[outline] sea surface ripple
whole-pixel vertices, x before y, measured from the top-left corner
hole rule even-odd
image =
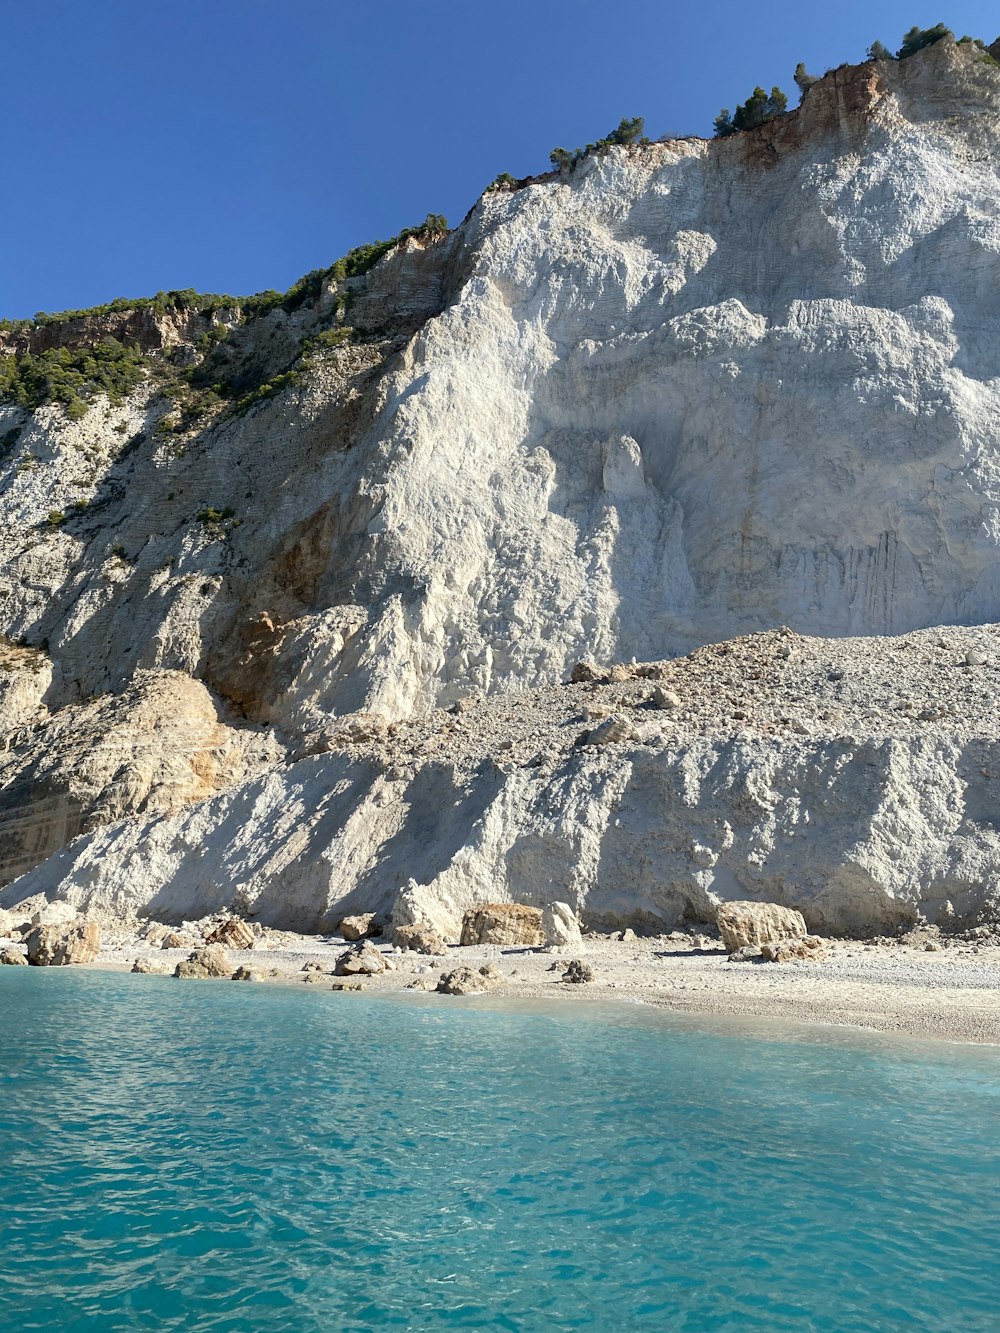
[[[0,1316],[3,1327],[35,1331],[206,1330],[320,1333],[384,1329],[745,1331],[995,1330],[1000,1327],[1000,1050],[896,1042],[857,1034],[741,1026],[597,1006],[480,1004],[433,997],[405,1000],[281,988],[49,970],[0,969],[0,1016],[4,1040],[0,1110]]]

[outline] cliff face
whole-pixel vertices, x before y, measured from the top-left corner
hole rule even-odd
[[[0,626],[11,640],[45,650],[44,689],[20,688],[8,768],[20,819],[34,799],[29,775],[54,726],[88,746],[94,696],[106,694],[121,726],[135,715],[136,673],[153,673],[164,711],[181,680],[207,686],[221,726],[254,735],[232,777],[268,772],[253,800],[254,837],[267,838],[270,796],[304,769],[272,767],[336,743],[337,720],[360,710],[391,724],[477,692],[492,695],[561,681],[578,658],[662,660],[704,643],[784,624],[809,635],[897,635],[922,626],[1000,621],[1000,176],[1000,73],[977,48],[942,42],[908,60],[841,68],[812,87],[799,111],[734,139],[677,141],[590,157],[568,174],[484,196],[458,230],[444,239],[409,240],[362,277],[328,285],[304,307],[232,328],[227,373],[270,388],[195,425],[175,422],[152,382],[69,423],[55,407],[0,409]],[[207,359],[201,316],[146,335],[142,346]],[[317,919],[337,902],[306,873],[285,875],[286,897]],[[753,887],[736,864],[708,892],[734,896]],[[395,858],[372,891],[380,900],[401,887]],[[339,790],[361,780],[344,758],[328,780]],[[36,871],[32,886],[59,884],[63,861]],[[151,869],[132,906],[162,891]],[[170,810],[204,794],[179,784]],[[511,826],[535,818],[511,797]],[[356,331],[349,340],[330,337],[339,316]],[[600,876],[573,889],[584,906]],[[144,811],[141,801],[114,807],[111,817]],[[345,843],[335,818],[320,840]],[[7,875],[26,867],[20,843]],[[232,893],[230,867],[214,892]],[[214,826],[211,803],[193,817]],[[364,818],[376,848],[378,820]]]

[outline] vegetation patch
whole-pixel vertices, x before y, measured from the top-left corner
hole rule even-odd
[[[198,520],[207,526],[219,525],[234,517],[235,511],[230,506],[220,509],[213,507],[203,507],[197,514]]]
[[[20,331],[35,326],[45,326],[121,313],[148,311],[157,314],[176,312],[191,312],[205,314],[236,308],[240,303],[239,298],[228,295],[198,293],[193,288],[159,293],[152,297],[138,298],[117,298],[108,303],[88,308],[49,313],[39,311],[32,320],[0,320],[0,332]]]
[[[571,168],[591,154],[603,155],[612,147],[648,146],[651,142],[644,134],[644,117],[636,117],[629,119],[623,118],[617,128],[604,137],[581,148],[570,150],[560,147],[554,148],[549,155],[551,164],[558,169]]]
[[[241,413],[295,385],[304,366],[291,367],[249,388],[232,369],[236,354],[225,357],[221,351],[233,333],[232,325],[218,321],[199,335],[194,344],[202,359],[198,365],[179,369],[166,352],[146,353],[109,335],[93,344],[0,356],[0,399],[32,411],[48,403],[60,404],[71,419],[83,418],[93,398],[102,392],[116,406],[156,370],[162,392],[174,402],[174,410],[161,419],[156,430],[160,436],[182,435],[225,410]],[[368,272],[378,261],[408,238],[428,240],[447,234],[447,219],[441,214],[428,214],[423,223],[387,240],[356,247],[327,268],[312,270],[284,292],[266,291],[247,298],[197,293],[191,288],[136,300],[121,298],[99,307],[37,315],[34,321],[0,321],[0,332],[148,310],[156,314],[183,311],[209,316],[225,310],[245,324],[281,308],[289,314],[320,298],[327,286],[337,287]],[[340,325],[321,333],[304,346],[307,364],[308,353],[338,347],[354,336],[348,327]],[[343,321],[350,306],[352,292],[340,291],[336,303],[336,317]]]
[[[286,389],[293,387],[301,380],[302,368],[294,368],[279,374],[259,385],[241,398],[233,405],[232,410],[235,414],[243,414],[253,407],[278,395]]]
[[[723,108],[714,121],[715,137],[726,137],[742,131],[754,129],[782,115],[787,109],[787,97],[778,86],[773,86],[769,95],[762,87],[757,86],[745,103],[738,105],[735,113],[731,116],[728,108]]]
[[[8,356],[0,357],[0,399],[31,410],[52,402],[62,404],[71,419],[78,419],[86,413],[90,401],[96,394],[105,393],[113,404],[118,404],[147,377],[149,362],[137,346],[127,346],[110,337],[90,346],[77,348],[55,348],[36,355]]]
[[[406,240],[411,238],[427,240],[446,234],[448,230],[447,218],[439,214],[428,214],[423,223],[415,227],[407,228],[388,240],[374,242],[354,248],[328,268],[312,270],[297,281],[284,293],[269,290],[240,302],[244,318],[257,318],[279,307],[290,314],[310,301],[318,300],[325,285],[329,283],[338,284],[365,274],[382,258]]]
[[[769,94],[758,85],[750,97],[731,115],[728,108],[723,108],[714,122],[715,137],[726,137],[744,130],[753,129],[783,114],[787,108],[787,97],[776,85]],[[920,51],[943,40],[955,40],[953,32],[941,23],[926,29],[914,26],[904,34],[901,45],[895,55],[880,41],[873,42],[866,54],[869,60],[905,60]],[[812,86],[820,80],[809,73],[801,61],[796,67],[793,78],[800,91],[800,102]],[[966,35],[958,39],[958,45],[972,44],[983,52],[983,61],[997,64],[983,40]]]
[[[900,60],[906,59],[919,51],[944,39],[954,39],[954,33],[943,24],[939,23],[932,28],[922,29],[915,25],[904,35],[900,49],[896,52],[896,58]]]

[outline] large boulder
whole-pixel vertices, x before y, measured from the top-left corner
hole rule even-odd
[[[57,966],[90,963],[98,956],[101,943],[101,928],[96,922],[79,921],[71,925],[37,925],[28,933],[26,940],[28,964],[35,966]]]
[[[444,955],[448,947],[438,933],[426,923],[419,923],[411,926],[399,926],[394,929],[392,940],[393,945],[402,949],[429,955]]]
[[[397,895],[392,909],[391,918],[393,927],[420,925],[432,927],[446,942],[457,942],[460,934],[461,915],[469,901],[457,902],[435,889],[422,885],[411,879]]]
[[[761,945],[761,957],[765,962],[812,961],[819,961],[826,958],[826,949],[824,940],[817,936],[807,935],[806,936],[765,942]]]
[[[223,922],[206,936],[206,945],[219,944],[235,949],[249,949],[253,946],[255,937],[252,926],[239,917],[231,916]]]
[[[583,660],[576,663],[573,667],[570,674],[570,682],[575,683],[604,682],[608,677],[608,673],[594,662],[587,660]]]
[[[722,903],[718,909],[718,924],[724,946],[729,954],[750,946],[760,946],[766,942],[803,937],[808,932],[801,912],[775,904],[744,901]]]
[[[382,932],[382,924],[376,913],[365,913],[345,917],[340,921],[338,929],[346,941],[355,942],[368,938],[380,936]]]
[[[554,902],[546,906],[542,911],[541,928],[546,941],[549,945],[559,949],[572,950],[579,952],[584,949],[579,921],[571,906],[563,902]]]
[[[0,938],[10,938],[13,932],[18,929],[22,923],[21,919],[17,918],[13,913],[4,909],[0,909]]]
[[[229,978],[233,971],[232,963],[225,949],[216,943],[194,951],[187,960],[178,963],[174,973],[175,977],[184,979]]]
[[[160,947],[165,950],[179,948],[194,948],[196,941],[190,933],[173,930],[166,933],[160,940]]]
[[[164,967],[152,960],[144,958],[136,958],[131,969],[131,973],[135,974],[154,975],[164,975]]]
[[[542,928],[542,911],[537,908],[515,903],[494,903],[481,905],[466,912],[463,921],[460,941],[463,946],[487,944],[506,946],[524,946],[537,947],[545,943]]]
[[[335,976],[366,975],[375,975],[386,970],[387,964],[379,950],[366,941],[361,941],[340,955],[336,961],[334,971]]]
[[[454,995],[463,995],[488,992],[494,988],[502,978],[495,968],[488,964],[478,969],[462,966],[442,975],[439,979],[436,988],[439,993]]]
[[[26,965],[27,961],[23,954],[19,950],[9,947],[0,951],[0,965]]]
[[[41,926],[65,926],[77,921],[78,911],[66,901],[53,901],[44,905],[31,916],[31,925],[36,927]]]

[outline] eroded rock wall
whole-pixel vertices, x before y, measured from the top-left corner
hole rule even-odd
[[[488,881],[527,901],[567,897],[600,921],[693,912],[705,895],[794,897],[818,928],[875,927],[942,901],[983,907],[994,853],[928,805],[919,866],[907,852],[893,869],[878,850],[885,795],[917,764],[920,787],[966,785],[963,741],[898,739],[890,722],[861,747],[833,736],[806,754],[796,739],[699,740],[603,762],[580,755],[549,786],[500,768],[452,782],[446,756],[414,793],[388,762],[316,754],[347,717],[360,712],[385,729],[477,693],[493,698],[563,680],[576,660],[662,659],[704,643],[781,624],[818,635],[900,634],[920,626],[1000,621],[1000,176],[1000,71],[975,46],[941,42],[908,60],[842,68],[813,86],[799,110],[746,135],[615,150],[515,190],[489,191],[449,237],[408,240],[362,277],[233,332],[235,382],[270,385],[199,426],[173,421],[154,381],[71,422],[56,407],[0,409],[0,627],[14,651],[39,654],[4,687],[5,730],[13,736],[2,819],[36,831],[7,834],[8,874],[27,868],[81,830],[89,839],[31,873],[30,882],[125,905],[203,910],[239,888],[275,921],[320,922],[333,909],[384,907],[404,871],[458,902]],[[199,714],[192,754],[231,752],[202,788],[182,742],[81,781],[70,775],[100,732],[134,755],[149,743],[137,702],[157,680]],[[855,772],[847,814],[784,836],[789,809],[820,809],[838,772]],[[196,329],[178,321],[141,329],[144,347],[198,365]],[[692,880],[681,848],[696,843],[717,858]],[[168,816],[153,827],[100,823],[157,811]],[[731,827],[736,851],[716,844],[715,819]],[[771,794],[746,816],[746,788]],[[55,801],[43,836],[37,812]],[[354,334],[336,339],[345,310]]]

